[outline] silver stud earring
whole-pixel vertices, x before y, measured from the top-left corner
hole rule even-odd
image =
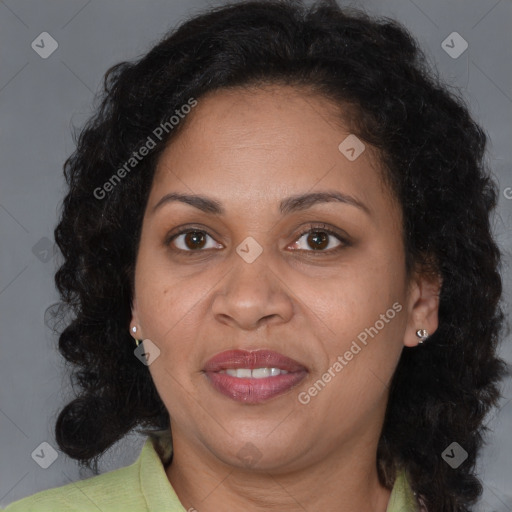
[[[416,335],[419,339],[420,337],[419,343],[421,344],[429,337],[429,333],[428,332],[426,329],[419,329],[416,331]]]
[[[135,337],[135,342],[137,347],[138,347],[141,340],[139,340],[136,338]],[[135,327],[134,325],[131,330],[132,330],[133,333],[136,333],[137,329],[136,325]]]

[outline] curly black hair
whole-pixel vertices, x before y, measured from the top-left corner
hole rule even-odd
[[[226,5],[203,11],[174,29],[137,61],[119,63],[107,71],[95,111],[78,136],[76,149],[63,165],[68,189],[54,235],[64,260],[54,277],[61,298],[56,315],[73,314],[59,336],[59,349],[71,369],[75,398],[60,411],[54,428],[59,449],[85,466],[96,465],[100,455],[134,428],[170,429],[170,419],[146,366],[137,360],[129,331],[134,285],[134,270],[144,211],[158,158],[165,146],[187,125],[186,118],[170,130],[168,119],[184,105],[217,89],[277,84],[308,88],[353,112],[343,119],[357,136],[376,148],[380,155],[386,178],[402,209],[407,270],[417,266],[442,278],[438,330],[419,348],[404,348],[390,388],[389,402],[377,452],[379,480],[391,489],[399,466],[405,467],[412,487],[430,512],[468,511],[483,491],[475,469],[485,430],[484,417],[500,400],[499,383],[507,369],[496,353],[505,323],[501,303],[500,252],[491,232],[490,218],[497,201],[497,189],[484,158],[487,136],[473,119],[460,92],[443,84],[412,36],[393,19],[371,17],[361,10],[343,9],[333,0],[319,1],[307,7],[301,1],[256,0]],[[160,138],[153,136],[154,147],[117,183],[107,186],[116,170],[121,169],[165,122],[168,127]],[[468,452],[468,459],[455,471],[440,456],[454,440]]]

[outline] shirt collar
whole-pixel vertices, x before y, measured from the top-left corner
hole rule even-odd
[[[420,512],[419,505],[409,483],[404,469],[400,469],[397,474],[387,507],[386,512]]]
[[[174,490],[169,482],[161,456],[157,452],[162,444],[156,439],[149,437],[144,444],[139,459],[140,463],[139,468],[139,478],[141,490],[146,501],[148,511],[169,512],[186,512]]]

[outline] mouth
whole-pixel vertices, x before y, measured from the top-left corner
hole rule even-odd
[[[287,392],[294,387],[306,377],[308,370],[298,362],[277,352],[266,350],[249,351],[239,350],[231,350],[220,353],[208,360],[203,370],[207,377],[209,382],[216,391],[240,403],[251,404],[261,403]]]

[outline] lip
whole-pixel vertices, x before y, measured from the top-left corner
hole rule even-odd
[[[207,361],[203,370],[206,372],[216,372],[230,368],[237,369],[242,368],[257,369],[255,368],[270,367],[279,368],[291,372],[296,372],[306,370],[304,366],[292,359],[277,352],[269,350],[258,350],[254,351],[238,350],[229,350],[218,354]]]
[[[308,372],[306,368],[296,361],[275,351],[265,350],[250,351],[240,350],[229,350],[218,354],[207,361],[203,370],[214,389],[224,395],[238,402],[248,404],[255,404],[263,402],[287,392],[305,378]],[[263,367],[274,368],[279,368],[289,373],[276,376],[257,379],[253,378],[238,378],[219,372],[228,368],[236,369],[243,368],[254,369]]]

